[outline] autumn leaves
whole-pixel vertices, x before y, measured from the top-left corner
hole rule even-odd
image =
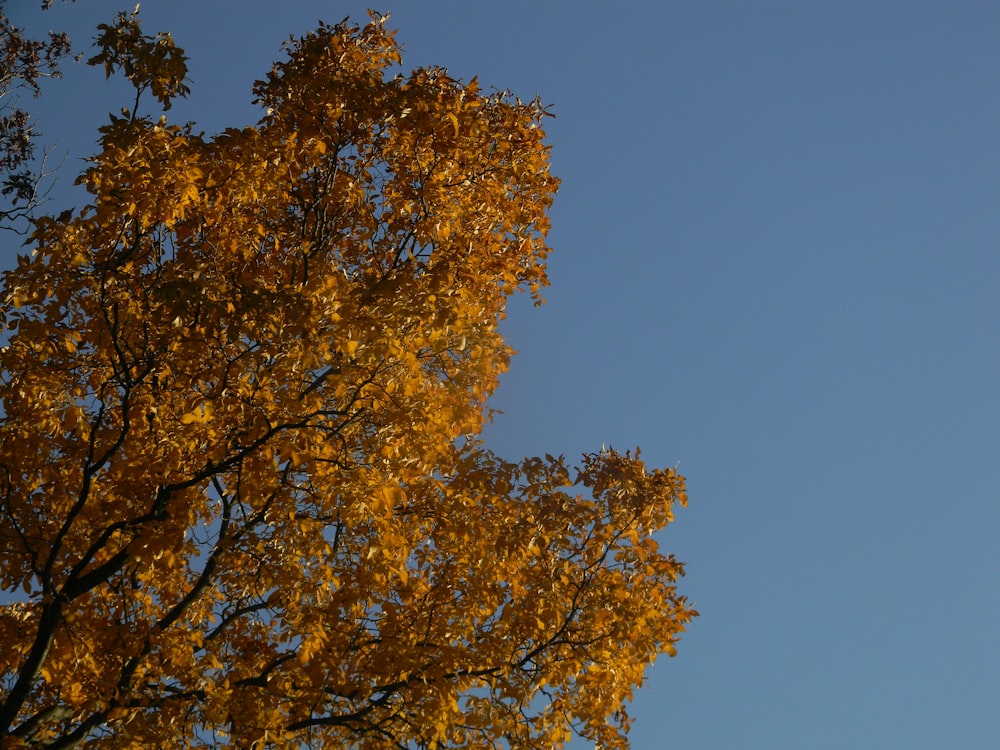
[[[480,747],[507,736],[519,747],[556,747],[575,732],[611,747],[624,747],[625,703],[655,655],[668,652],[694,613],[674,588],[682,565],[659,553],[652,537],[685,499],[683,478],[613,451],[584,457],[579,469],[551,456],[511,464],[493,455],[476,438],[510,352],[497,328],[511,294],[545,287],[547,212],[558,182],[549,174],[541,106],[455,80],[438,68],[396,76],[400,50],[382,18],[365,25],[322,26],[294,43],[255,93],[265,113],[259,124],[209,137],[130,110],[102,130],[101,149],[82,178],[93,199],[72,216],[39,221],[32,239],[37,251],[4,278],[11,343],[0,355],[5,416],[0,432],[3,487],[0,568],[5,586],[28,592],[0,615],[0,633],[15,656],[3,661],[5,731],[22,741],[101,747],[228,745],[239,747]],[[184,56],[167,35],[143,36],[135,17],[122,16],[102,32],[94,62],[123,74],[164,106],[186,92]]]

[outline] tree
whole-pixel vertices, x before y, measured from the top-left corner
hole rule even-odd
[[[583,457],[577,468],[552,455],[510,463],[491,453],[477,436],[489,417],[487,401],[512,354],[497,329],[509,296],[522,290],[538,298],[545,284],[547,211],[558,183],[550,174],[541,105],[458,81],[437,67],[398,75],[399,49],[383,18],[364,25],[326,25],[287,45],[287,55],[254,90],[264,114],[258,125],[208,136],[131,110],[111,117],[82,181],[93,201],[73,214],[34,220],[30,253],[5,275],[2,320],[11,333],[0,355],[3,420],[0,426],[0,583],[9,596],[0,613],[1,729],[9,746],[302,748],[558,747],[575,732],[608,748],[626,747],[627,701],[655,656],[669,652],[694,612],[674,588],[682,564],[658,551],[652,534],[672,520],[672,505],[685,502],[684,480],[673,470],[647,470],[636,454],[603,450]],[[165,107],[185,90],[185,57],[168,35],[144,36],[133,14],[102,27],[93,63],[124,74]]]
[[[70,53],[70,39],[65,33],[50,32],[46,39],[31,39],[19,28],[13,25],[4,12],[4,0],[0,0],[0,194],[9,203],[0,209],[0,226],[14,230],[37,209],[44,198],[45,159],[36,165],[36,147],[37,133],[29,113],[21,107],[17,97],[19,93],[26,92],[36,97],[41,94],[41,82],[46,78],[59,77],[59,62]],[[42,3],[43,9],[51,6],[51,0]]]

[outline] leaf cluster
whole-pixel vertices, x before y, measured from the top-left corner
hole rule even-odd
[[[169,33],[161,33],[151,36],[142,33],[138,16],[140,6],[136,5],[131,14],[119,13],[112,24],[99,24],[95,45],[99,51],[86,62],[90,65],[103,66],[108,79],[119,70],[136,88],[137,102],[143,92],[149,90],[165,111],[170,108],[172,99],[190,93],[186,83],[187,70],[186,57],[182,50],[174,44],[172,37]]]
[[[37,131],[29,112],[21,106],[18,95],[23,92],[35,97],[41,96],[41,84],[44,79],[60,77],[59,64],[72,51],[68,35],[62,32],[49,32],[46,38],[34,39],[26,35],[23,29],[13,25],[4,11],[4,2],[0,2],[0,194],[10,201],[10,205],[0,210],[0,224],[12,228],[18,221],[29,216],[44,198],[41,184],[45,176],[44,165],[33,167],[36,156]]]

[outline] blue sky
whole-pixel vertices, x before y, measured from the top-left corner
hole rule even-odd
[[[493,405],[505,412],[487,433],[491,446],[508,457],[640,446],[650,465],[678,465],[689,480],[691,503],[661,540],[689,566],[683,588],[701,611],[674,658],[659,661],[635,702],[634,748],[745,749],[993,748],[1000,733],[1000,496],[996,479],[1000,453],[1000,210],[1000,6],[992,2],[742,2],[397,2],[390,10],[409,65],[440,64],[457,74],[553,103],[557,119],[548,122],[555,173],[564,181],[553,212],[551,286],[545,308],[514,304],[506,330],[519,353]],[[212,131],[253,122],[249,85],[268,70],[283,38],[309,30],[317,20],[364,19],[364,3],[148,0],[142,11],[146,31],[170,30],[191,56],[192,96],[171,114]],[[75,173],[107,114],[128,102],[124,89],[81,66],[53,85],[38,106],[42,128]],[[79,44],[126,3],[86,0],[40,14],[33,0],[7,4],[16,21],[70,29]]]

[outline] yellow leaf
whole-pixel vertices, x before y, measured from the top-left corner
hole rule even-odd
[[[183,424],[205,423],[212,419],[214,410],[211,402],[203,402],[194,410],[181,416],[180,421]]]

